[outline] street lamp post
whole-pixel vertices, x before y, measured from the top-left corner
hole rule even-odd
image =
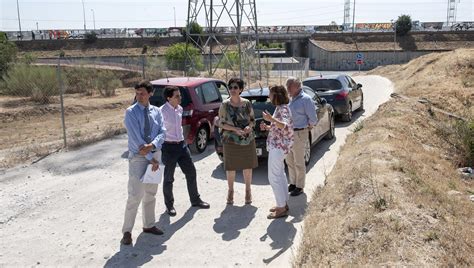
[[[84,0],[82,0],[83,15],[84,26],[84,30],[86,33],[86,22],[85,11]]]
[[[94,9],[91,9],[93,18],[93,24],[94,32],[96,30],[95,19],[95,14]]]
[[[176,27],[176,14],[175,7],[173,7],[174,15],[174,27]]]
[[[21,23],[20,16],[19,5],[18,0],[16,1],[17,3],[17,12],[18,16],[19,30],[20,34],[19,32],[19,37],[16,37],[22,40],[22,36]]]
[[[356,32],[355,31],[355,0],[354,0],[353,5],[353,19],[352,28],[353,26],[352,30],[352,33]]]

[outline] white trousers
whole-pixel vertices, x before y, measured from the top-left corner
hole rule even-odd
[[[280,149],[270,148],[268,158],[268,176],[269,182],[273,190],[275,196],[276,202],[277,207],[283,207],[287,204],[288,198],[288,192],[287,179],[284,167],[284,160],[286,156],[283,150]]]
[[[142,202],[142,210],[143,228],[150,228],[154,226],[155,222],[155,212],[156,196],[158,184],[151,184],[143,183],[139,180],[145,172],[149,161],[144,157],[140,155],[136,155],[129,160],[129,170],[128,193],[128,197],[125,211],[124,222],[122,230],[123,233],[132,231],[140,202]]]

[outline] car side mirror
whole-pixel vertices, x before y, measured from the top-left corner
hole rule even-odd
[[[321,98],[321,103],[322,105],[326,105],[327,104],[327,100],[325,98]]]
[[[357,89],[358,89],[362,88],[362,84],[358,83],[357,85]]]

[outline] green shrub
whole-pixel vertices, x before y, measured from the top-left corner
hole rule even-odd
[[[21,60],[22,63],[29,64],[36,62],[37,58],[36,56],[29,52],[28,52],[24,54]]]
[[[167,68],[174,70],[186,70],[185,67],[186,59],[188,59],[187,65],[188,63],[187,69],[191,68],[193,69],[202,70],[203,66],[201,54],[199,50],[193,46],[189,45],[187,49],[188,57],[186,54],[186,43],[177,43],[167,49],[165,53],[165,57],[167,62]]]
[[[2,32],[0,32],[0,77],[3,77],[6,73],[9,67],[10,63],[14,61],[16,57],[17,49],[14,43],[8,41],[7,38],[6,34]]]
[[[68,82],[66,93],[83,93],[87,95],[92,95],[95,87],[94,82],[94,78],[97,74],[97,70],[89,68],[79,67],[73,68],[64,68],[63,70]]]
[[[456,137],[458,141],[462,156],[461,163],[462,165],[471,167],[474,166],[474,118],[466,121],[458,121],[455,125],[455,129]]]
[[[230,52],[226,52],[224,56],[220,62],[219,67],[229,69],[227,68],[238,69],[239,67],[239,56],[237,51],[228,51]]]
[[[96,81],[96,88],[100,94],[101,96],[108,97],[115,95],[115,92],[116,88],[123,86],[121,80],[117,79],[117,78],[113,72],[109,71],[104,71],[99,73],[98,74]]]
[[[4,83],[2,83],[1,89],[1,94],[6,95],[15,96],[30,97],[33,101],[45,104],[50,102],[50,98],[53,96],[58,95],[59,91],[59,85],[55,68],[46,66],[36,66],[21,64],[16,64],[9,70],[7,74],[3,76]]]

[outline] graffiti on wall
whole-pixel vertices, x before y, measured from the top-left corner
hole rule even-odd
[[[392,23],[357,23],[356,25],[356,29],[360,30],[375,31],[383,31],[392,30]]]
[[[443,27],[444,22],[422,22],[421,25],[424,30],[441,30]]]

